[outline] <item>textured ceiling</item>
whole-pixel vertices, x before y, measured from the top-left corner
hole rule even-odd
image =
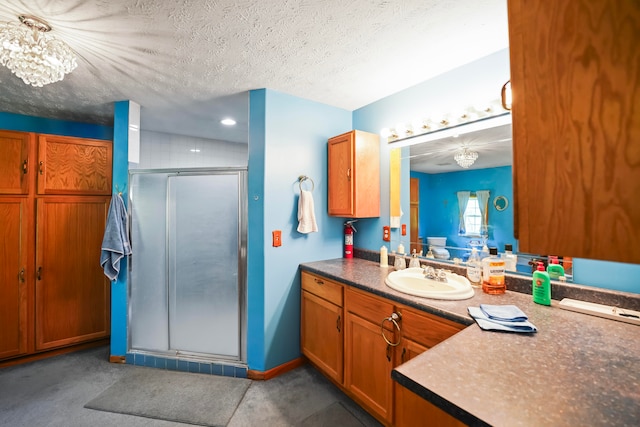
[[[66,41],[79,55],[78,68],[60,82],[38,88],[27,86],[4,67],[0,67],[0,111],[105,124],[112,124],[114,101],[130,99],[142,105],[142,129],[246,142],[248,108],[246,90],[268,88],[349,110],[353,110],[451,69],[507,47],[506,0],[201,0],[197,1],[183,0],[3,0],[0,4],[0,21],[13,21],[21,14],[32,14],[47,20],[53,28],[53,34]],[[221,129],[219,118],[233,115],[239,123],[235,130]]]

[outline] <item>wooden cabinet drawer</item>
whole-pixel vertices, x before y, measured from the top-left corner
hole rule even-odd
[[[397,309],[402,314],[401,324],[402,336],[430,348],[450,337],[464,328],[464,326],[430,314],[402,306]]]
[[[317,276],[304,271],[301,274],[301,283],[302,289],[333,303],[341,307],[343,306],[343,286],[335,282],[321,276]]]
[[[394,312],[394,306],[391,302],[372,295],[350,289],[346,289],[345,294],[347,310],[357,315],[362,318],[379,325]],[[385,322],[385,327],[391,330],[394,325],[390,322]]]

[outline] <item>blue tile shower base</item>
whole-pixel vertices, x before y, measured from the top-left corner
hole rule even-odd
[[[170,370],[223,376],[241,378],[247,378],[247,368],[217,363],[205,362],[197,362],[167,358],[136,353],[126,353],[126,363],[141,366]]]

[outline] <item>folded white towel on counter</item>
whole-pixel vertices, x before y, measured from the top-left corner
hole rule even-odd
[[[128,233],[128,220],[126,208],[123,199],[119,194],[115,194],[111,199],[101,250],[100,263],[103,268],[105,275],[112,281],[117,279],[120,269],[120,262],[123,257],[131,254],[131,248]]]
[[[297,228],[298,232],[305,234],[312,232],[317,232],[318,230],[315,217],[313,196],[311,192],[306,190],[301,190],[298,205],[298,216],[299,224]]]

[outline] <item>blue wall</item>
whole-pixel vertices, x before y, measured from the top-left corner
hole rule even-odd
[[[420,200],[420,212],[419,235],[425,238],[431,236],[440,236],[447,237],[447,246],[468,248],[469,238],[458,235],[458,204],[456,192],[464,190],[474,192],[480,190],[489,190],[491,198],[489,202],[488,229],[489,234],[487,245],[497,247],[502,253],[505,244],[512,244],[516,249],[516,242],[513,232],[513,213],[511,204],[503,211],[497,211],[492,202],[495,197],[501,195],[512,201],[512,191],[511,166],[435,174],[430,174],[411,172],[411,178],[419,178]]]
[[[298,265],[304,262],[341,257],[342,250],[342,219],[327,216],[327,139],[352,129],[351,112],[270,90],[258,90],[250,92],[249,187],[248,272],[248,361],[250,369],[264,371],[300,357],[300,293]],[[301,174],[309,176],[315,183],[313,194],[318,233],[303,234],[297,232],[297,208],[299,189],[298,178]],[[271,246],[272,230],[282,230],[282,247]]]
[[[108,126],[68,121],[21,115],[12,113],[0,112],[0,129],[17,131],[41,133],[97,139],[112,140],[113,136],[113,128]]]

